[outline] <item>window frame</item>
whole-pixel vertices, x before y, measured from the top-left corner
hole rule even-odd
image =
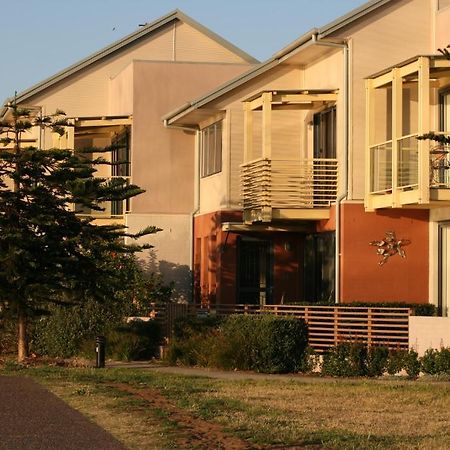
[[[209,125],[201,130],[200,135],[201,162],[200,175],[202,179],[218,173],[222,172],[222,152],[223,144],[222,140],[223,136],[223,120],[221,119]]]

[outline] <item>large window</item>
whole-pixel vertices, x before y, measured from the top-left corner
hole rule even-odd
[[[113,148],[111,156],[112,167],[111,172],[112,178],[124,178],[129,179],[131,172],[130,149],[130,141],[129,130],[125,129],[123,132],[115,136],[112,140],[112,146]],[[115,200],[111,201],[111,215],[122,215],[130,210],[130,199],[124,200]]]
[[[219,121],[203,129],[201,133],[201,176],[204,177],[220,172],[222,169],[222,121]]]

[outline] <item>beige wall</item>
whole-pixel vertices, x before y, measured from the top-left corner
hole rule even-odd
[[[244,60],[209,37],[199,32],[186,23],[176,22],[168,25],[140,41],[134,42],[132,46],[105,58],[91,67],[80,72],[64,80],[56,86],[26,102],[38,105],[43,105],[46,113],[50,113],[59,108],[63,108],[69,116],[92,116],[112,114],[112,110],[117,106],[113,101],[110,105],[109,86],[109,80],[121,72],[134,60],[218,62],[225,63],[245,63]]]
[[[139,254],[139,258],[143,264],[143,268],[150,273],[159,272],[163,275],[165,283],[174,282],[176,291],[174,296],[179,299],[189,299],[191,288],[191,244],[192,240],[191,236],[192,220],[191,215],[185,214],[126,214],[126,225],[129,229],[132,234],[149,226],[161,227],[162,231],[139,239],[139,244],[149,243],[155,247],[144,251]]]
[[[132,62],[122,71],[116,76],[112,78],[109,84],[109,97],[110,109],[109,111],[110,115],[131,115],[133,112],[133,106],[134,92],[133,88],[134,78],[134,63]]]
[[[449,25],[450,21],[450,7],[448,6],[444,9],[440,10],[436,15],[436,39],[435,44],[436,48],[444,48],[450,44],[450,29]]]
[[[243,161],[243,125],[244,117],[242,100],[264,90],[300,89],[302,77],[300,68],[293,66],[283,66],[270,71],[224,97],[207,106],[213,110],[226,110],[227,114],[223,129],[222,172],[202,179],[200,186],[200,213],[204,214],[225,209],[235,209],[240,207],[240,166]],[[273,150],[280,157],[289,157],[300,151],[300,123],[296,128],[292,126],[300,115],[283,112],[279,115],[274,112],[274,127]],[[253,158],[258,157],[258,142],[262,142],[260,136],[255,135],[254,150]],[[258,123],[258,113],[255,112],[255,129],[260,130]],[[290,147],[284,145],[280,146],[280,144],[290,143]],[[288,122],[282,120],[288,118]]]
[[[148,191],[144,194],[132,200],[132,209],[133,213],[191,213],[194,208],[194,150],[195,136],[194,132],[165,129],[160,118],[169,111],[211,89],[245,70],[248,66],[242,65],[195,63],[147,62],[136,61],[134,69],[134,94],[132,149],[132,181]]]
[[[450,317],[432,317],[410,316],[409,321],[409,347],[417,351],[420,356],[424,354],[426,350],[431,348],[439,350],[443,347],[450,347]]]
[[[350,182],[353,187],[350,196],[355,199],[364,199],[364,165],[365,131],[365,90],[364,79],[373,74],[416,55],[434,53],[435,49],[431,48],[433,40],[432,29],[433,2],[426,0],[396,0],[385,7],[379,8],[376,12],[348,27],[338,31],[333,37],[350,39],[352,69],[350,82],[351,90],[351,128],[350,133],[351,141]]]

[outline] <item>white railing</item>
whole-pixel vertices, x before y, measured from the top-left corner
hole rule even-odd
[[[241,165],[241,190],[244,209],[255,209],[268,207],[272,208],[289,209],[322,208],[327,207],[336,200],[338,179],[338,164],[337,159],[322,159],[284,160],[260,158]]]
[[[371,169],[371,193],[384,193],[392,189],[392,140],[390,140],[370,147]]]

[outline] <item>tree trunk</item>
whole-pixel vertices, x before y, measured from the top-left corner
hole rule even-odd
[[[24,360],[28,355],[28,350],[27,327],[27,320],[26,316],[23,311],[19,311],[18,324],[18,361],[20,362]]]

